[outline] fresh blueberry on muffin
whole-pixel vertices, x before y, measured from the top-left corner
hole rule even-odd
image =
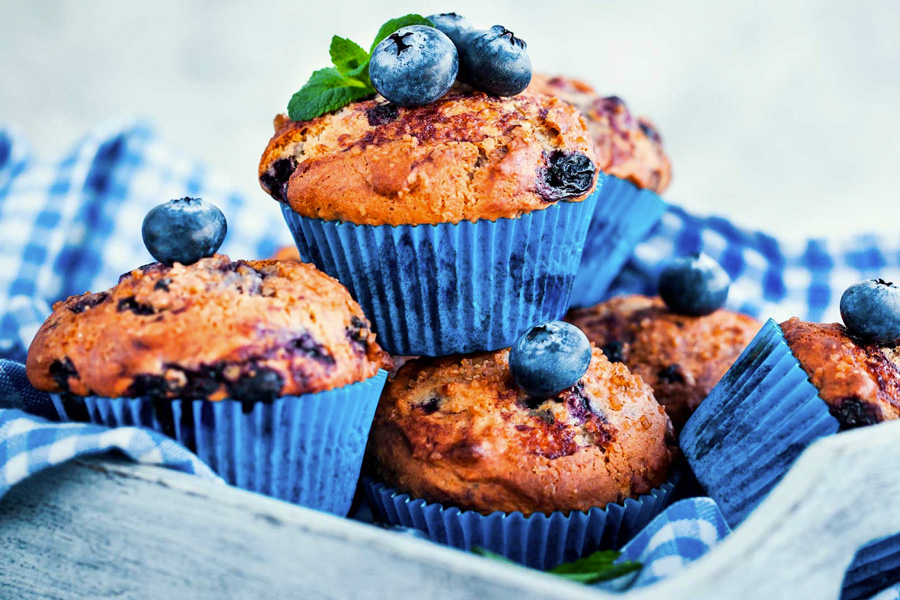
[[[703,316],[711,314],[723,306],[727,298],[731,282],[730,278],[726,272],[714,259],[703,253],[696,253],[674,259],[664,268],[659,278],[658,287],[660,297],[674,312],[690,316]]]
[[[227,232],[227,224],[223,213],[217,207],[198,198],[185,197],[178,199],[174,199],[155,207],[145,216],[142,227],[142,235],[145,246],[154,258],[160,262],[170,266],[176,262],[190,264],[198,261],[203,257],[215,254],[223,242]]]
[[[857,283],[847,289],[841,297],[840,308],[842,318],[848,329],[857,336],[875,343],[885,345],[900,345],[900,287],[881,278]]]
[[[381,41],[373,51],[369,67],[369,76],[373,86],[387,101],[403,106],[416,106],[432,102],[445,95],[455,81],[458,70],[458,54],[454,43],[438,29],[421,25],[413,25],[398,30]]]
[[[460,80],[479,90],[498,96],[513,96],[525,90],[531,81],[532,73],[532,66],[526,50],[527,44],[512,32],[500,25],[496,25],[485,31],[474,31],[463,35],[458,43],[460,63]]]
[[[427,18],[432,22],[433,26],[446,35],[458,47],[463,37],[475,29],[466,18],[454,12],[429,15]]]
[[[649,387],[623,365],[610,362],[595,348],[586,369],[572,386],[550,394],[532,394],[517,385],[508,350],[433,359],[422,358],[405,364],[385,389],[377,411],[368,447],[378,475],[389,485],[420,499],[487,514],[495,511],[531,513],[582,511],[646,494],[666,481],[675,453],[671,424]]]
[[[590,364],[592,356],[592,346],[583,332],[573,325],[560,321],[551,321],[533,327],[524,333],[510,349],[509,360],[511,371],[518,386],[530,394],[537,396],[553,395],[573,386],[581,379]]]

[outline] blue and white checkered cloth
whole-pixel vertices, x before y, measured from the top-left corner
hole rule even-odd
[[[56,423],[14,408],[0,408],[0,498],[13,486],[29,476],[46,468],[61,464],[75,457],[95,455],[118,451],[138,463],[163,465],[170,468],[212,479],[219,479],[207,465],[178,443],[156,432],[134,427],[109,428],[90,424]],[[42,407],[50,404],[47,395],[32,388],[28,382],[22,364],[0,359],[0,406]]]
[[[249,200],[237,193],[214,171],[161,143],[145,123],[112,123],[86,136],[60,160],[53,162],[34,161],[24,143],[11,129],[0,128],[0,359],[23,361],[31,340],[55,301],[90,290],[105,289],[115,284],[119,275],[152,260],[141,242],[140,227],[145,212],[162,201],[187,195],[203,197],[222,208],[231,225],[222,251],[240,258],[264,258],[291,241],[277,205],[261,192]],[[673,256],[701,250],[719,260],[734,279],[728,306],[755,316],[784,319],[794,315],[810,320],[837,320],[840,293],[857,280],[878,276],[900,280],[900,239],[861,235],[840,240],[781,241],[761,233],[745,231],[720,218],[699,218],[673,206],[638,249],[615,283],[610,294],[629,292],[654,293],[658,273]],[[47,396],[28,386],[21,364],[4,360],[0,364],[0,495],[26,476],[74,457],[116,449],[137,461],[164,465],[213,478],[214,474],[185,449],[159,434],[134,428],[112,430],[92,425],[51,423],[55,415]],[[645,566],[638,575],[627,578],[626,585],[647,585],[676,573],[728,535],[728,527],[712,500],[698,497],[673,504],[623,549],[624,558],[641,561]]]

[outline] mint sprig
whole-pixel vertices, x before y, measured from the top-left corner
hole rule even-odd
[[[375,94],[376,90],[371,83],[368,72],[371,55],[378,43],[399,29],[411,25],[419,25],[434,26],[431,21],[417,14],[410,14],[399,18],[389,20],[379,30],[368,52],[351,40],[335,35],[332,39],[329,52],[333,66],[315,71],[301,89],[293,95],[288,105],[288,116],[295,121],[310,120],[323,114],[337,110],[353,102]]]
[[[640,570],[643,565],[638,562],[630,561],[614,562],[621,556],[620,552],[610,550],[606,551],[598,551],[572,562],[562,564],[546,572],[574,582],[589,584],[615,579],[624,575]],[[522,566],[505,557],[480,547],[473,547],[472,552],[477,555],[513,565]]]

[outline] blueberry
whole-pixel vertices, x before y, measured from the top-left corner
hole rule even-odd
[[[546,167],[542,169],[542,177],[539,181],[537,191],[545,202],[553,202],[583,195],[593,187],[596,171],[595,163],[586,155],[578,151],[566,152],[555,150],[546,155]]]
[[[450,12],[431,15],[427,17],[434,25],[434,27],[449,37],[458,48],[463,37],[474,29],[467,19],[454,12]]]
[[[591,344],[585,334],[578,328],[568,323],[559,321],[549,321],[531,328],[522,335],[510,349],[509,360],[510,368],[517,385],[531,396],[551,396],[571,387],[577,383],[588,369],[592,356]]]
[[[880,345],[900,345],[900,287],[880,279],[862,281],[850,287],[843,293],[840,302],[840,312],[845,325],[852,334]]]
[[[475,88],[490,94],[500,96],[511,96],[522,92],[531,81],[532,69],[531,62],[526,51],[527,44],[504,27],[497,25],[486,31],[475,31],[465,35],[459,45],[460,79]]]
[[[205,257],[212,256],[220,247],[225,237],[227,229],[225,217],[219,208],[198,198],[185,197],[168,201],[155,207],[148,212],[143,221],[142,234],[144,243],[151,255],[158,261],[168,266],[174,263],[191,264]]]
[[[430,103],[440,98],[450,89],[456,78],[459,64],[457,50],[450,38],[436,28],[419,25],[413,25],[398,30],[380,42],[373,51],[369,68],[369,75],[374,88],[389,101],[402,106],[414,106]]]
[[[694,253],[674,260],[662,271],[659,281],[659,294],[672,311],[689,316],[701,316],[713,313],[723,305],[727,298],[731,281],[724,269],[711,257],[702,253]]]

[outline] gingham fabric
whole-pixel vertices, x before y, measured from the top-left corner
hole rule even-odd
[[[34,161],[22,140],[9,129],[0,128],[0,358],[24,360],[27,347],[54,302],[69,295],[111,287],[120,274],[152,260],[141,242],[140,227],[145,212],[162,201],[187,195],[200,196],[222,208],[229,221],[229,232],[222,251],[240,258],[263,258],[291,240],[276,203],[259,193],[248,199],[234,192],[220,175],[160,142],[145,123],[124,122],[105,125],[76,144],[60,161]],[[699,218],[673,206],[639,247],[609,293],[654,292],[656,278],[664,263],[674,256],[701,249],[720,261],[734,279],[728,305],[756,316],[784,319],[794,315],[811,320],[837,320],[839,296],[845,287],[860,279],[877,276],[900,280],[900,240],[858,235],[841,240],[792,242],[742,230],[720,218]],[[161,464],[207,476],[214,476],[186,450],[154,433],[132,428],[113,430],[82,424],[55,424],[34,415],[55,416],[46,395],[32,389],[25,381],[21,364],[0,362],[0,494],[29,474],[79,455],[100,453],[115,448],[137,461]],[[646,585],[677,572],[704,553],[727,534],[727,527],[711,499],[695,498],[675,503],[624,548],[624,557],[644,562],[643,571],[612,586]]]
[[[159,465],[216,480],[220,479],[208,467],[182,446],[160,434],[135,427],[109,428],[86,424],[55,423],[15,408],[0,408],[0,498],[14,485],[34,473],[77,457],[103,454],[116,450],[136,462]],[[25,408],[49,403],[49,397],[29,386],[22,364],[0,359],[0,407],[18,406]]]
[[[836,239],[776,239],[764,233],[740,229],[722,217],[696,217],[677,207],[671,205],[659,223],[637,247],[633,256],[614,283],[609,294],[640,293],[655,295],[659,272],[672,257],[702,251],[712,256],[724,267],[733,280],[727,303],[728,307],[762,319],[772,318],[779,322],[794,316],[813,322],[840,321],[839,302],[844,289],[861,280],[878,277],[900,282],[900,236],[852,235]]]
[[[635,561],[645,565],[639,572],[596,586],[604,589],[618,591],[652,584],[674,575],[705,554],[727,536],[731,530],[714,501],[706,496],[678,501],[670,506],[621,549],[620,561]]]

